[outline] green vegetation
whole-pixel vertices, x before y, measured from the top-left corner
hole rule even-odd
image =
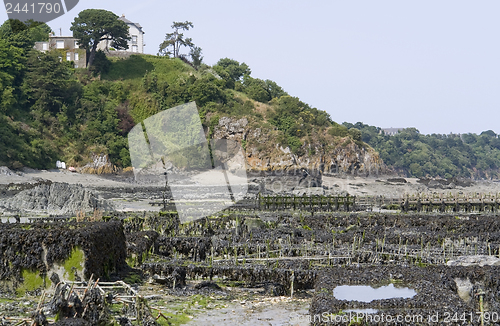
[[[273,81],[253,78],[249,66],[232,59],[224,58],[212,67],[201,63],[201,48],[194,51],[199,65],[194,67],[184,58],[170,58],[165,56],[133,55],[129,59],[107,58],[100,52],[96,53],[94,66],[91,71],[82,68],[74,69],[69,62],[59,60],[60,53],[53,51],[42,53],[33,49],[34,42],[41,40],[33,36],[25,25],[14,32],[7,29],[10,25],[7,21],[0,29],[0,66],[5,67],[0,75],[0,164],[15,168],[26,166],[37,168],[53,167],[57,159],[65,161],[67,165],[82,166],[89,162],[93,153],[108,154],[112,163],[119,167],[130,166],[127,135],[133,126],[154,114],[178,105],[195,101],[204,125],[212,132],[220,117],[245,117],[256,127],[263,127],[274,140],[298,154],[312,153],[306,146],[315,140],[321,140],[324,147],[340,142],[326,132],[333,124],[327,113],[308,106],[297,98],[290,96]],[[246,142],[245,149],[260,145]],[[343,142],[351,135],[342,135]]]
[[[26,269],[22,269],[22,276],[23,282],[16,290],[16,294],[19,296],[24,296],[26,292],[33,291],[37,289],[49,287],[52,284],[46,275],[40,275],[40,273],[36,271],[31,271]]]
[[[157,321],[160,325],[165,326],[175,326],[182,325],[188,323],[191,319],[187,313],[181,313],[163,313],[164,316],[168,318],[168,322],[163,318],[158,319]]]
[[[145,261],[148,257],[149,256],[147,252],[143,252],[141,257],[139,257],[135,254],[134,253],[130,255],[130,256],[126,258],[126,262],[129,266],[133,268],[137,267]],[[142,259],[139,259],[140,258]]]
[[[423,135],[415,128],[404,129],[394,136],[390,136],[380,133],[382,129],[359,122],[355,124],[345,123],[343,127],[350,132],[356,129],[361,132],[361,139],[378,151],[384,163],[398,171],[414,177],[437,176],[447,178],[456,177],[495,178],[500,176],[500,139],[496,133],[490,130],[483,132],[479,135],[469,133],[460,135],[456,134],[443,135],[439,134]]]
[[[170,27],[175,31],[166,34],[165,39],[159,46],[159,53],[165,56],[170,56],[171,54],[174,58],[178,58],[181,56],[180,51],[180,47],[187,47],[192,49],[195,47],[193,43],[191,38],[184,38],[184,34],[180,31],[188,31],[189,29],[194,27],[193,23],[188,21],[183,22],[173,22],[173,25]],[[170,47],[172,49],[170,52]]]
[[[79,45],[87,51],[88,65],[89,67],[93,65],[94,59],[96,58],[97,46],[100,42],[105,40],[112,41],[111,46],[115,49],[127,49],[128,45],[127,41],[131,39],[128,33],[128,25],[123,21],[118,19],[118,16],[113,13],[112,12],[100,9],[86,9],[79,13],[72,24],[71,30],[75,38],[79,39]]]
[[[174,326],[186,324],[193,318],[193,316],[207,309],[218,309],[226,307],[221,301],[222,299],[201,295],[193,295],[193,296],[166,301],[160,301],[153,304],[156,306],[167,306],[168,310],[161,309],[162,314],[168,318],[168,323],[164,318],[160,318],[156,321],[161,325],[170,325]]]
[[[130,255],[130,256],[126,258],[126,261],[127,265],[133,268],[134,267],[136,267],[137,263],[137,256],[134,254]]]
[[[123,280],[125,283],[130,284],[137,284],[142,283],[142,279],[141,275],[134,272],[130,272]]]
[[[394,136],[383,135],[380,128],[366,125],[361,122],[338,124],[324,111],[312,107],[287,93],[274,81],[254,78],[248,65],[229,58],[222,58],[212,67],[202,63],[201,50],[181,34],[194,26],[191,22],[174,22],[174,32],[168,34],[162,48],[164,56],[134,55],[126,59],[108,58],[101,52],[95,52],[94,63],[90,69],[73,68],[70,63],[60,59],[61,54],[56,51],[42,53],[32,49],[35,42],[47,39],[48,25],[32,22],[6,21],[0,28],[0,141],[0,164],[15,168],[26,166],[37,168],[54,168],[56,159],[63,160],[70,166],[82,166],[91,161],[92,154],[107,154],[113,164],[123,168],[131,165],[127,135],[134,126],[151,116],[175,106],[195,101],[203,124],[211,137],[221,117],[246,117],[251,128],[259,128],[268,138],[264,144],[245,139],[243,145],[246,151],[259,151],[263,156],[272,154],[271,144],[278,144],[298,155],[334,155],[335,149],[355,150],[373,147],[387,166],[403,174],[416,177],[474,177],[481,178],[498,177],[500,169],[500,138],[491,130],[480,134],[446,135],[422,135],[414,128],[406,129]],[[72,27],[77,35],[84,34],[87,19],[114,20],[107,27],[120,30],[114,14],[98,10],[84,10],[75,20]],[[81,39],[82,49],[93,53],[95,41],[102,36],[92,34]],[[178,51],[184,46],[191,49],[191,62]],[[189,161],[189,157],[180,157],[178,163]],[[117,36],[118,46],[125,39]]]
[[[26,123],[24,116],[36,116],[39,111],[30,100],[28,95],[31,91],[26,83],[28,66],[30,62],[29,58],[34,51],[33,46],[35,42],[47,40],[50,29],[47,25],[31,22],[23,23],[16,20],[5,22],[0,28],[0,154],[0,165],[8,165],[16,168],[26,165],[34,167],[43,167],[42,163],[53,155],[54,146],[50,141],[49,137],[42,137],[36,123]],[[59,81],[53,81],[48,85],[43,85],[50,90]],[[59,94],[53,94],[57,96],[51,102],[57,102],[60,98]],[[28,85],[38,86],[35,82]],[[33,111],[28,109],[33,104]],[[40,65],[47,63],[43,61]],[[51,109],[47,108],[47,112]]]
[[[65,261],[63,266],[65,270],[65,273],[64,277],[71,281],[75,281],[75,271],[83,271],[85,259],[84,252],[80,248],[76,247],[72,250],[70,257]]]

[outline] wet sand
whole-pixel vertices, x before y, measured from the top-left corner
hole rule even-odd
[[[350,176],[343,177],[323,176],[323,187],[327,194],[332,193],[347,192],[352,195],[363,196],[383,195],[387,197],[398,197],[404,194],[424,192],[451,193],[463,192],[472,193],[500,193],[500,181],[474,181],[471,186],[452,185],[448,187],[430,187],[418,182],[418,178],[404,178],[405,183],[390,181],[395,179],[394,176],[366,177]],[[35,183],[41,180],[49,180],[53,182],[62,182],[72,184],[81,184],[85,187],[92,188],[135,188],[139,189],[151,186],[152,185],[134,182],[134,177],[132,173],[117,175],[108,175],[104,176],[89,174],[73,173],[66,170],[39,170],[27,169],[19,175],[6,175],[0,174],[0,185],[12,184]],[[212,174],[206,173],[193,176],[190,181],[195,186],[218,185],[221,180]],[[243,184],[247,179],[235,176],[230,183]]]

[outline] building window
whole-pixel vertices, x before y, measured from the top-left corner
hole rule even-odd
[[[48,49],[48,43],[43,43],[42,45],[42,49],[43,51],[47,51]]]
[[[71,61],[71,54],[72,53],[68,52],[66,54],[66,61]]]
[[[75,52],[74,57],[74,61],[78,61],[79,59],[79,53]]]
[[[58,57],[60,62],[62,62],[62,56],[60,56]]]
[[[75,40],[74,43],[74,47],[75,49],[79,48],[78,41]]]
[[[75,63],[74,68],[78,68],[78,64],[76,64]]]
[[[136,35],[132,35],[132,44],[137,44],[137,36]]]
[[[132,52],[138,52],[138,46],[137,45],[133,45],[132,48]]]
[[[64,47],[64,40],[57,40],[56,43],[56,48],[59,49],[63,49]]]

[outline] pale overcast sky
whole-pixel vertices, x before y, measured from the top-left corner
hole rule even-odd
[[[128,19],[141,24],[145,32],[145,53],[156,54],[159,46],[173,21],[193,21],[195,28],[185,34],[203,49],[204,61],[208,64],[215,64],[221,57],[228,57],[249,64],[253,77],[274,80],[290,94],[317,108],[327,111],[335,122],[360,122],[381,127],[415,127],[423,133],[477,133],[490,129],[500,133],[500,41],[500,1],[484,0],[479,2],[456,0],[415,0],[411,1],[365,0],[322,1],[270,0],[188,0],[172,1],[156,0],[134,1],[128,0],[112,1],[80,0],[79,4],[67,14],[48,23],[58,35],[61,27],[64,35],[70,35],[69,27],[75,16],[85,8],[107,9],[118,15],[125,14]],[[5,20],[7,16],[4,9],[0,14],[0,19]]]

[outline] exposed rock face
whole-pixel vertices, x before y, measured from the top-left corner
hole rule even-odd
[[[78,167],[78,172],[82,173],[95,174],[107,174],[116,172],[117,170],[116,166],[113,165],[109,159],[108,155],[102,154],[97,155],[92,153],[92,162],[87,164],[79,169]]]
[[[448,266],[500,266],[500,259],[494,256],[478,255],[473,255],[471,256],[461,256],[456,259],[457,260],[449,261],[447,263]]]
[[[39,185],[34,188],[25,190],[8,199],[0,200],[0,212],[3,208],[11,211],[15,211],[33,213],[56,214],[73,214],[80,211],[88,212],[97,209],[108,211],[113,209],[112,205],[106,201],[99,198],[92,192],[81,185],[72,185],[65,183],[54,183],[50,184],[43,184]]]
[[[474,184],[473,180],[462,178],[453,177],[455,178],[442,179],[436,178],[422,178],[418,180],[418,182],[430,188],[443,189],[453,189],[457,186],[464,187],[468,187]]]
[[[11,176],[17,176],[19,175],[11,171],[8,167],[4,166],[0,166],[0,175]]]
[[[214,130],[213,137],[217,139],[228,139],[237,141],[242,144],[245,150],[247,164],[249,169],[255,171],[292,171],[305,169],[310,172],[340,174],[367,175],[376,175],[385,172],[385,167],[377,152],[368,146],[362,148],[348,138],[343,139],[337,144],[332,144],[324,141],[332,138],[327,136],[317,139],[310,139],[309,142],[305,142],[296,154],[288,147],[283,148],[280,144],[276,129],[252,128],[247,118],[236,119],[234,118],[222,117]]]
[[[245,128],[248,124],[248,120],[246,118],[242,118],[238,120],[229,118],[230,117],[223,117],[219,119],[219,125],[218,123],[219,130],[225,130],[229,135],[233,135],[240,134],[245,132]]]

